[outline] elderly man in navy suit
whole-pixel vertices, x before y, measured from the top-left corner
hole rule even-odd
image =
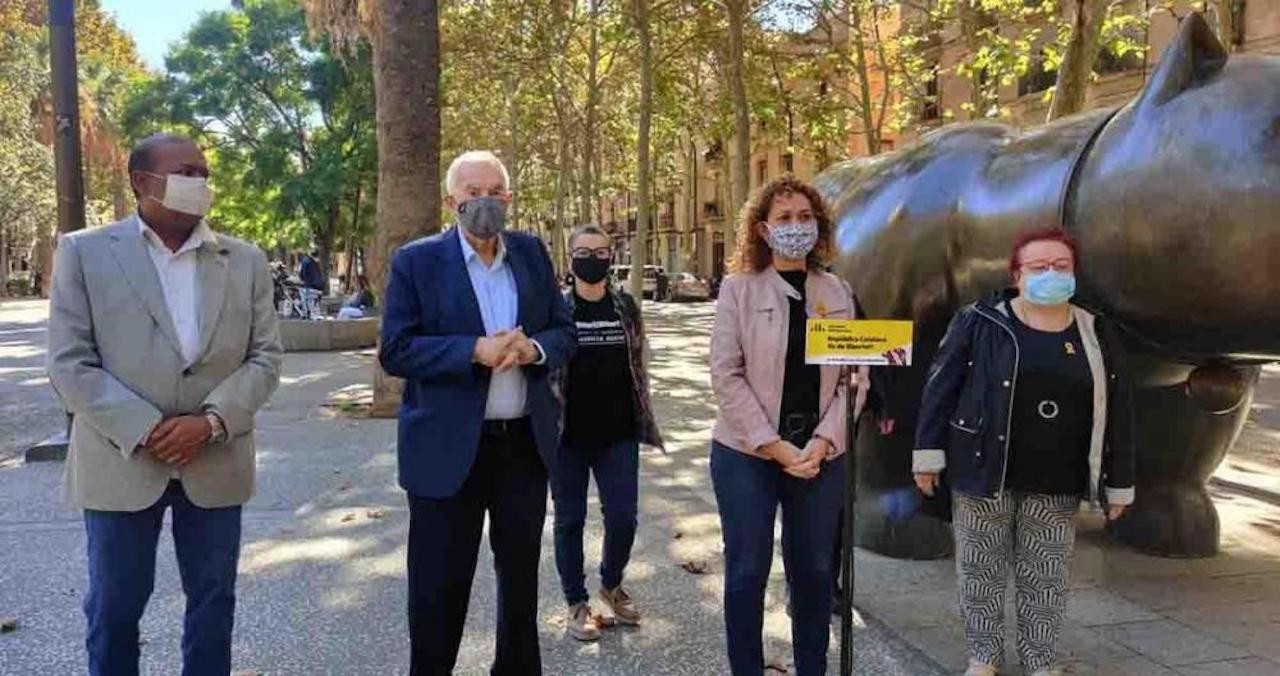
[[[576,341],[571,317],[559,291],[550,259],[538,238],[505,230],[506,211],[511,200],[506,169],[492,153],[472,151],[455,158],[447,173],[445,203],[456,215],[455,228],[405,245],[394,256],[388,283],[379,358],[385,371],[406,380],[398,433],[399,481],[408,494],[410,517],[408,560],[411,675],[451,674],[461,641],[486,511],[498,585],[498,621],[493,675],[541,674],[536,622],[538,571],[548,488],[548,467],[554,467],[558,444],[558,408],[548,382],[548,372],[567,363]]]

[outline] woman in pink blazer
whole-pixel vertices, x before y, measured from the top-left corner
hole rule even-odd
[[[823,674],[827,671],[828,631],[833,599],[833,556],[845,474],[843,462],[834,462],[845,450],[846,389],[841,381],[839,367],[806,366],[804,357],[805,327],[807,318],[851,318],[856,304],[846,283],[823,269],[832,253],[832,225],[826,205],[813,187],[787,175],[760,187],[743,209],[732,275],[723,281],[717,304],[710,363],[718,410],[711,453],[711,474],[720,513],[726,559],[725,610],[729,660],[734,676],[758,676],[763,670],[762,626],[765,589],[772,561],[774,523],[780,505],[783,522],[783,557],[789,585],[796,671],[799,676]]]

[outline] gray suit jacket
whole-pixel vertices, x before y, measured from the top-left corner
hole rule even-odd
[[[214,409],[226,423],[228,442],[207,447],[181,471],[181,480],[192,503],[207,508],[244,504],[253,494],[255,469],[254,416],[277,387],[282,353],[275,315],[272,284],[264,254],[255,246],[221,234],[198,249],[198,290],[201,300],[201,355],[190,368],[184,367],[178,337],[136,216],[117,223],[64,236],[58,246],[52,287],[48,340],[48,371],[53,386],[74,417],[66,473],[68,498],[80,508],[109,511],[139,511],[156,503],[171,478],[172,469],[138,447],[162,417]]]

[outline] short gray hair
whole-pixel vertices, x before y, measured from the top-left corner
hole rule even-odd
[[[496,168],[502,176],[504,189],[510,187],[510,178],[508,170],[502,162],[493,152],[485,150],[470,150],[458,155],[451,163],[447,171],[444,184],[445,194],[451,194],[454,188],[458,170],[462,165],[474,163],[487,164]]]
[[[604,237],[609,243],[610,247],[612,244],[612,238],[605,230],[594,224],[586,224],[576,227],[571,233],[568,240],[568,248],[572,249],[577,239],[585,235],[595,235]]]

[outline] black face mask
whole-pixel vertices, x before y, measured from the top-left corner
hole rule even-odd
[[[597,284],[607,277],[612,261],[591,256],[591,257],[572,259],[572,270],[575,277],[588,284]]]

